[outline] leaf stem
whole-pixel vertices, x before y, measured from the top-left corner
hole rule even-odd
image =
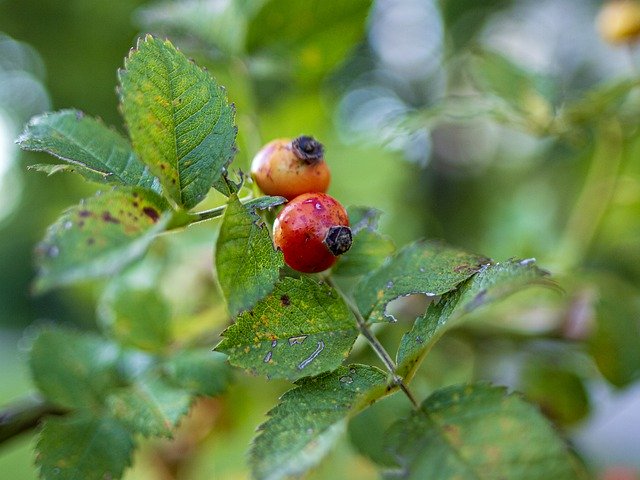
[[[66,411],[49,403],[41,397],[35,394],[29,395],[15,402],[4,407],[0,412],[0,443],[3,443],[19,435],[36,427],[46,416],[53,415],[64,415]]]
[[[340,296],[345,302],[356,318],[358,329],[368,342],[371,347],[380,359],[391,375],[393,383],[399,387],[409,399],[416,410],[419,408],[419,403],[411,391],[405,383],[402,377],[396,373],[396,366],[394,361],[384,347],[370,329],[366,321],[363,317],[354,301],[348,295],[343,292],[330,275],[326,275],[325,280]]]

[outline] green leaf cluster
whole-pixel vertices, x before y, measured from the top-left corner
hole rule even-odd
[[[530,285],[551,283],[532,260],[497,262],[438,242],[420,240],[397,250],[391,239],[377,231],[378,211],[361,207],[350,208],[354,237],[353,247],[330,274],[302,277],[284,269],[282,253],[274,248],[269,233],[270,210],[284,202],[280,197],[241,198],[243,187],[226,176],[235,151],[234,107],[228,103],[224,89],[168,42],[147,35],[132,51],[119,75],[119,96],[129,138],[71,109],[35,117],[18,140],[23,148],[52,154],[64,163],[36,168],[46,172],[71,171],[107,189],[69,209],[50,227],[37,249],[38,276],[34,286],[37,292],[94,278],[114,276],[143,256],[158,234],[222,216],[214,251],[215,275],[232,321],[214,350],[180,342],[172,329],[172,308],[157,288],[114,281],[104,294],[99,311],[101,335],[54,328],[42,329],[33,341],[29,361],[36,386],[47,400],[68,413],[62,417],[46,419],[39,435],[37,461],[43,478],[121,478],[140,437],[169,437],[198,395],[219,395],[229,382],[229,363],[257,375],[296,382],[260,427],[249,457],[255,478],[276,479],[305,473],[325,457],[353,416],[385,397],[404,390],[437,340],[469,313]],[[388,447],[401,474],[410,478],[476,478],[485,468],[494,476],[518,477],[523,471],[569,479],[579,477],[572,455],[539,413],[518,397],[484,384],[438,390],[407,418],[390,429]],[[312,24],[329,20],[335,5],[315,1],[286,3],[299,22],[289,28],[276,2],[266,3],[247,16],[247,50],[275,57],[282,47],[292,51],[311,79],[332,68],[360,35],[348,17],[362,15],[370,2],[339,2],[346,18],[317,33]],[[394,360],[386,359],[387,373],[371,365],[345,364],[361,332],[375,346],[370,328],[376,322],[397,325],[386,310],[390,302],[414,294],[426,295],[432,301],[403,337]],[[227,198],[225,204],[210,210],[191,212],[214,188]],[[330,38],[347,38],[334,52],[327,48]],[[236,41],[226,47],[241,48]]]
[[[40,247],[36,262],[39,272],[34,288],[39,292],[70,283],[114,274],[142,256],[156,236],[185,217],[185,212],[198,204],[215,184],[219,185],[234,154],[236,131],[233,106],[228,103],[224,89],[206,72],[190,61],[169,42],[146,36],[131,52],[119,77],[120,104],[129,134],[129,139],[95,119],[73,110],[45,114],[32,119],[18,140],[22,149],[46,152],[63,161],[61,165],[35,167],[48,173],[71,170],[90,181],[113,187],[73,207],[51,227]]]
[[[223,356],[207,349],[194,348],[178,350],[171,347],[172,341],[169,324],[154,316],[147,316],[133,310],[126,300],[152,294],[144,291],[133,296],[124,291],[124,296],[110,301],[109,321],[105,322],[104,336],[53,327],[43,328],[33,340],[29,360],[34,383],[48,401],[67,413],[63,416],[46,419],[38,436],[36,457],[42,478],[88,479],[120,478],[125,468],[129,466],[138,436],[171,437],[173,431],[198,395],[221,395],[230,380],[230,371]],[[137,335],[148,327],[155,330],[145,339]],[[128,346],[140,342],[145,350]]]
[[[356,364],[341,366],[359,334],[352,304],[342,293],[321,281],[308,277],[296,278],[286,277],[277,281],[270,292],[257,301],[248,301],[231,326],[223,332],[223,340],[215,349],[228,355],[230,363],[257,375],[295,380],[296,386],[284,394],[279,404],[268,414],[269,418],[259,429],[250,456],[255,479],[277,479],[302,474],[322,460],[344,430],[350,418],[377,401],[397,391],[398,387],[393,378],[374,367]],[[409,381],[436,341],[464,315],[531,285],[553,285],[546,272],[536,267],[533,260],[495,262],[439,243],[419,241],[396,252],[390,241],[375,230],[378,213],[363,209],[353,209],[354,249],[370,250],[371,254],[344,259],[349,268],[337,266],[333,275],[353,282],[353,292],[363,319],[369,322],[384,320],[386,305],[392,300],[414,293],[430,293],[438,297],[405,335],[397,352],[397,373]],[[549,438],[554,450],[541,446],[539,455],[546,455],[543,468],[560,474],[559,478],[578,478],[579,474],[571,454],[539,412],[517,397],[505,397],[502,390],[480,385],[455,387],[469,397],[469,403],[455,408],[460,414],[473,416],[470,428],[482,430],[485,424],[518,422],[508,427],[516,430],[532,422],[538,426],[540,437]],[[471,465],[466,475],[474,475],[483,467],[507,474],[528,470],[538,457],[538,453],[529,453],[529,438],[514,439],[510,429],[503,437],[487,433],[487,451],[505,452],[490,458],[496,465]],[[412,453],[405,453],[406,441],[399,435],[392,436],[400,427],[393,426],[389,450],[398,463],[397,468],[416,478],[422,478],[423,470],[414,471],[411,462],[425,459],[423,448],[431,449],[431,443],[415,440]],[[447,452],[436,448],[429,453],[442,464],[441,478],[455,478],[460,471],[455,465],[448,467]],[[416,414],[403,421],[402,428],[421,435],[423,418]],[[475,447],[476,439],[460,435],[458,448],[466,453]],[[220,235],[216,249],[219,253],[235,244],[236,239]],[[223,268],[243,268],[244,256],[236,256],[224,263]],[[257,226],[239,218],[234,226],[244,225],[245,239]],[[447,390],[433,395],[450,396],[457,402],[460,395]],[[429,400],[422,404],[426,415],[432,415]],[[229,302],[237,295],[232,290],[227,296]],[[490,409],[483,398],[490,396]],[[227,288],[243,289],[230,283]]]

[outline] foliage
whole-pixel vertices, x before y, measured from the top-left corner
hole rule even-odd
[[[409,415],[395,411],[374,426],[385,438],[385,459],[373,458],[385,478],[476,478],[490,471],[489,477],[583,479],[583,466],[545,415],[562,424],[576,423],[590,409],[582,378],[575,371],[532,362],[521,376],[525,396],[469,378],[467,384],[435,385],[422,402],[423,389],[414,379],[445,333],[496,325],[502,299],[537,285],[557,292],[556,281],[531,258],[497,261],[439,241],[419,240],[397,248],[393,239],[377,230],[380,212],[368,207],[348,207],[355,243],[330,272],[304,276],[287,269],[268,232],[283,198],[263,196],[243,177],[237,144],[250,145],[253,113],[231,105],[221,84],[168,41],[149,35],[140,39],[120,70],[118,93],[128,136],[75,109],[34,116],[17,142],[24,150],[51,153],[59,163],[31,166],[46,173],[73,172],[101,191],[65,211],[49,228],[36,250],[35,293],[109,277],[99,308],[99,332],[83,332],[52,325],[38,330],[32,340],[28,361],[38,393],[64,415],[44,418],[35,449],[41,478],[121,478],[133,460],[136,448],[150,437],[172,438],[198,397],[227,395],[234,365],[253,375],[294,382],[258,429],[248,459],[255,479],[276,479],[302,475],[319,465],[341,438],[354,416],[366,413],[378,402],[405,394],[415,407]],[[317,1],[286,3],[297,22],[287,23],[280,2],[226,2],[213,25],[200,19],[204,2],[148,6],[140,12],[144,22],[210,46],[227,69],[241,64],[246,76],[232,79],[268,91],[273,82],[285,89],[310,88],[333,70],[362,36],[369,1],[328,3]],[[625,134],[621,126],[634,118],[624,106],[636,80],[598,87],[577,99],[563,100],[551,79],[530,72],[496,52],[477,51],[463,59],[479,96],[465,99],[445,98],[436,105],[412,111],[402,128],[417,129],[443,122],[461,110],[473,117],[487,107],[493,119],[536,135],[575,145],[592,132],[595,140],[594,166],[601,166],[603,152],[611,152],[616,163]],[[568,295],[549,301],[555,307],[597,285],[596,324],[587,346],[594,363],[608,382],[622,387],[638,379],[637,349],[639,332],[626,326],[637,311],[637,289],[619,280],[585,275],[580,285],[567,284]],[[209,241],[218,293],[206,292],[195,310],[181,317],[153,277],[177,260],[167,258],[144,270],[147,253],[169,236],[179,243],[193,225],[220,217],[213,241]],[[559,252],[572,251],[556,263],[559,271],[572,269],[596,228],[575,218],[577,235],[563,237]],[[427,301],[409,321],[394,315],[394,304],[407,305],[418,296]],[[397,351],[391,356],[373,332],[396,331]],[[387,370],[372,365],[357,340],[368,342]],[[565,387],[576,403],[549,402],[549,396]],[[211,317],[224,309],[224,331]],[[149,277],[137,282],[125,281],[139,270]],[[178,322],[195,319],[203,325],[175,327]],[[603,217],[606,204],[591,210],[596,219]],[[539,338],[527,331],[523,342]],[[250,103],[250,93],[238,103]]]

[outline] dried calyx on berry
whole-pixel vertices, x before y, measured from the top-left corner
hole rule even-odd
[[[324,160],[324,148],[322,144],[312,137],[303,135],[296,138],[291,142],[292,150],[297,157],[309,164],[315,163]]]
[[[330,227],[324,240],[327,247],[334,256],[338,256],[347,252],[351,248],[352,242],[352,230],[347,226],[334,226]]]

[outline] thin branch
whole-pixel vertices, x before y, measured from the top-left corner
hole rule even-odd
[[[46,416],[53,415],[64,415],[66,411],[48,402],[38,395],[29,395],[19,400],[0,409],[0,444],[6,442],[11,439],[38,426],[38,425]]]
[[[166,230],[174,230],[183,228],[195,224],[219,217],[223,215],[227,207],[227,204],[211,209],[193,213],[191,212],[178,212],[169,224]],[[241,204],[245,204],[254,199],[253,195],[249,195],[240,199]]]
[[[332,286],[341,297],[355,316],[358,328],[391,375],[393,383],[401,389],[409,399],[415,408],[419,409],[419,404],[413,394],[405,383],[402,377],[396,373],[396,366],[394,361],[384,347],[377,338],[371,331],[366,321],[363,317],[354,301],[347,295],[343,292],[330,275],[324,278],[330,286]]]

